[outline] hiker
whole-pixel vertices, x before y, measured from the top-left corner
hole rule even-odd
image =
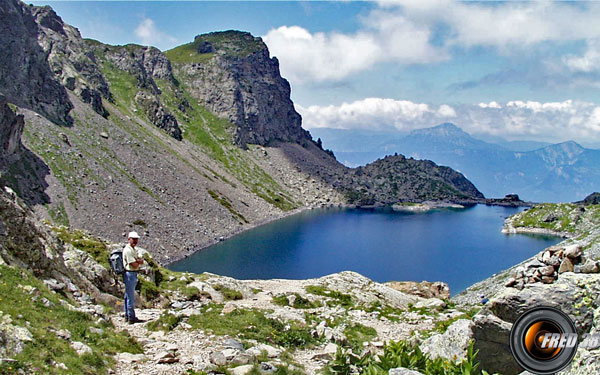
[[[143,258],[140,256],[135,248],[140,237],[137,232],[132,231],[128,235],[128,243],[123,250],[123,263],[125,270],[123,274],[123,278],[125,286],[124,306],[125,312],[125,319],[130,324],[144,322],[137,318],[134,311],[135,303],[135,290],[139,268],[144,262]]]
[[[480,295],[481,304],[485,305],[490,300],[483,294]]]

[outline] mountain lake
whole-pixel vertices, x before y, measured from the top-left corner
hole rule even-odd
[[[312,209],[280,219],[247,231],[198,252],[168,266],[173,270],[198,273],[209,272],[241,279],[307,279],[347,270],[357,272],[379,282],[394,281],[442,281],[449,284],[452,296],[473,284],[510,267],[532,256],[544,248],[560,242],[561,238],[553,236],[518,234],[508,235],[500,233],[505,218],[524,209],[479,205],[464,209],[442,209],[421,213],[396,212],[390,209],[364,209],[332,208]]]

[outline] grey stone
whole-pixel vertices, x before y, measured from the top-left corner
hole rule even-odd
[[[581,265],[581,272],[584,273],[599,273],[600,271],[600,267],[599,262],[590,260],[591,259],[587,259],[583,265]]]
[[[222,345],[226,348],[231,348],[236,349],[242,351],[244,350],[244,347],[242,343],[234,339],[232,339],[230,338],[223,341]]]
[[[437,358],[441,357],[453,361],[460,361],[466,357],[466,352],[470,341],[473,337],[473,322],[466,319],[460,319],[450,325],[444,334],[436,334],[427,339],[420,345],[420,349],[425,353],[429,354],[433,358]]]
[[[474,349],[479,351],[477,359],[480,363],[482,368],[491,373],[499,372],[505,375],[515,375],[522,371],[520,367],[515,361],[509,346],[510,331],[512,324],[504,321],[493,315],[487,315],[477,314],[473,320],[473,332],[475,340]]]
[[[230,370],[233,375],[245,375],[247,374],[252,370],[253,366],[254,365],[247,364],[249,365],[244,365],[236,367],[235,367]]]
[[[578,257],[582,254],[582,249],[581,245],[575,244],[574,245],[570,245],[565,247],[563,255],[569,258],[574,259]]]
[[[173,351],[162,351],[157,354],[154,358],[155,362],[161,364],[169,364],[179,362],[179,359]]]
[[[92,353],[92,348],[87,345],[81,342],[75,341],[71,343],[71,347],[80,355],[82,355],[88,353]]]
[[[220,352],[214,352],[209,355],[209,358],[210,362],[218,366],[225,366],[227,363],[227,359],[223,353],[219,351]]]
[[[561,274],[567,272],[573,272],[574,270],[574,265],[571,259],[564,257],[562,261],[558,270],[558,273]]]
[[[554,267],[552,266],[544,266],[546,267],[541,267],[538,269],[541,275],[544,276],[550,276],[554,274]]]

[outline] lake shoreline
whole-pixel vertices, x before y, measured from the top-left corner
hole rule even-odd
[[[418,206],[424,205],[427,209],[419,210],[402,209],[396,210],[418,213],[423,213],[428,212],[434,209],[465,209],[479,205],[506,207],[531,207],[534,203],[517,200],[497,199],[490,199],[487,198],[477,201],[470,200],[466,201],[437,202],[429,201],[425,201],[417,203],[400,203],[392,205],[385,205],[381,204],[360,206],[352,204],[333,204],[327,205],[305,206],[299,207],[289,211],[279,213],[267,218],[246,225],[205,243],[194,245],[190,250],[186,249],[170,258],[168,263],[163,264],[165,267],[187,258],[216,244],[263,225],[269,224],[296,214],[315,209],[330,208],[365,209],[363,210],[391,208],[393,211],[395,206],[402,206],[409,207],[413,205]]]
[[[455,206],[445,205],[424,213],[400,212],[389,207],[359,207],[347,205],[335,205],[299,208],[279,216],[286,221],[270,220],[254,225],[254,229],[272,224],[253,233],[242,231],[229,236],[227,241],[214,241],[217,247],[205,254],[206,247],[179,261],[170,263],[167,267],[173,270],[196,273],[209,272],[243,280],[258,279],[301,279],[317,277],[346,270],[360,273],[378,282],[395,281],[441,281],[450,284],[453,296],[477,282],[522,261],[522,249],[549,247],[551,243],[534,245],[540,240],[539,236],[505,241],[506,236],[499,233],[505,218],[517,212],[518,208],[504,207],[490,207],[484,203],[459,209]],[[457,266],[464,271],[447,273],[443,270],[448,262],[452,263],[453,259],[459,259]],[[479,223],[477,232],[464,231],[475,222]],[[425,264],[430,264],[424,268],[407,267],[403,264]],[[498,262],[481,260],[482,253],[487,260],[502,255]],[[459,252],[448,258],[448,251],[439,249],[454,249]],[[298,213],[298,218],[289,219]],[[343,228],[353,228],[349,232]],[[503,249],[507,252],[495,251]]]

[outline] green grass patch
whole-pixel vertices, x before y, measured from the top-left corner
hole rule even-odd
[[[64,206],[63,202],[58,202],[53,209],[50,205],[47,210],[53,223],[66,227],[69,227],[70,225],[69,219]]]
[[[183,320],[183,316],[177,316],[173,314],[167,312],[162,314],[158,319],[147,324],[147,329],[154,331],[162,330],[167,332],[171,331],[176,328],[179,323]]]
[[[0,374],[12,374],[19,373],[14,369],[22,369],[26,373],[53,374],[105,374],[114,363],[112,356],[120,352],[141,353],[142,349],[138,343],[125,332],[116,332],[110,323],[96,323],[90,315],[70,310],[61,304],[61,300],[68,301],[64,297],[52,292],[39,280],[34,277],[29,271],[0,265],[0,309],[4,319],[9,318],[12,325],[27,328],[33,337],[33,341],[26,344],[22,352],[10,357],[17,361],[13,364],[5,363],[0,366]],[[72,341],[80,341],[92,348],[92,353],[79,356],[66,340],[58,337],[56,333],[59,330],[69,330]],[[69,370],[63,370],[56,367],[51,363],[64,363]],[[93,327],[102,331],[90,330]]]
[[[241,309],[237,309],[228,314],[221,315],[222,305],[213,305],[204,306],[199,315],[192,315],[187,322],[195,329],[209,330],[216,335],[226,335],[247,340],[256,340],[263,343],[274,344],[289,348],[304,348],[311,347],[319,342],[311,335],[309,327],[302,326],[296,323],[283,323],[277,320],[265,317],[265,311],[254,309],[249,310]]]
[[[533,207],[528,210],[515,215],[513,222],[513,226],[518,227],[547,229],[559,232],[575,232],[577,222],[572,222],[570,215],[578,206],[574,204],[564,203],[554,204],[556,203],[544,203]]]
[[[371,341],[377,337],[377,332],[374,328],[363,325],[359,323],[354,323],[344,329],[344,334],[348,340],[348,346],[356,352],[360,352],[363,347],[363,343],[366,342]]]
[[[396,322],[400,321],[401,317],[405,310],[382,304],[380,301],[376,301],[367,306],[363,305],[357,308],[369,313],[377,312],[383,317],[391,321]]]
[[[239,291],[232,289],[226,287],[220,284],[212,285],[213,289],[214,289],[222,294],[226,300],[239,300],[243,299],[243,294]]]
[[[292,307],[299,309],[307,309],[316,308],[322,306],[318,301],[311,301],[308,299],[303,297],[297,293],[294,293],[295,298],[294,303]],[[291,306],[289,303],[288,295],[283,294],[279,295],[273,297],[273,303],[280,306]]]
[[[304,289],[309,293],[326,297],[328,297],[327,304],[329,307],[335,306],[341,306],[345,308],[351,308],[355,307],[355,303],[350,295],[339,292],[340,291],[331,290],[323,286],[309,285]]]

